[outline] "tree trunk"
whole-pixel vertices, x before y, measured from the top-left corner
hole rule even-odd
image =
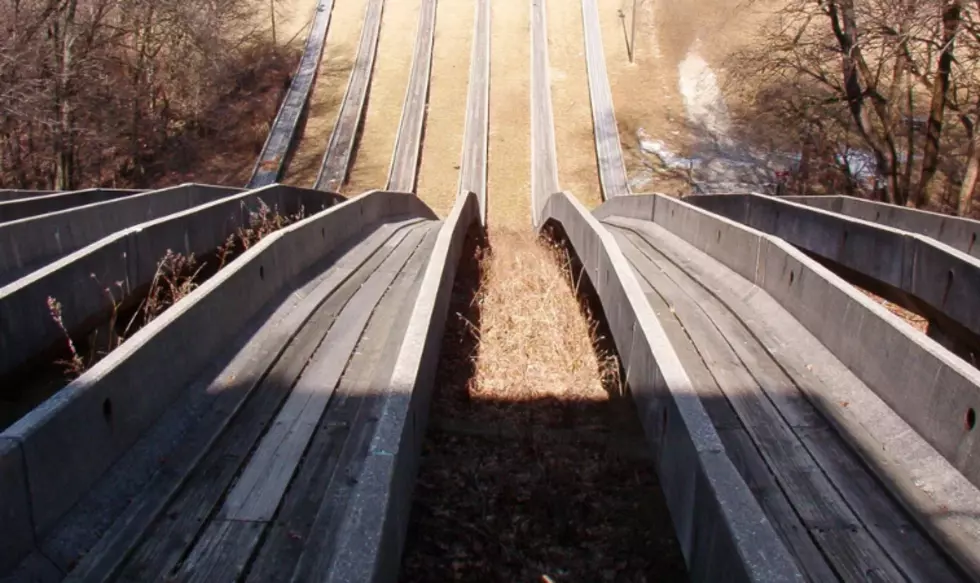
[[[954,41],[961,18],[962,0],[953,0],[943,8],[943,22],[942,45],[938,58],[936,76],[933,87],[929,118],[927,122],[921,175],[913,196],[913,204],[918,207],[928,204],[928,186],[937,171],[940,142],[945,108],[950,82],[950,74],[954,56]]]
[[[77,0],[68,0],[64,7],[63,19],[60,23],[60,36],[56,32],[54,40],[58,44],[55,98],[57,109],[57,125],[54,142],[55,152],[55,190],[71,190],[74,186],[74,168],[73,111],[71,102],[72,82],[72,53],[75,37],[74,24]]]
[[[964,123],[969,137],[967,158],[967,166],[958,197],[958,207],[957,211],[960,216],[968,216],[972,209],[972,203],[973,195],[980,173],[980,134],[976,133],[972,122],[968,123]]]

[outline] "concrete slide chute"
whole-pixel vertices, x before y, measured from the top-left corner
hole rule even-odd
[[[980,355],[980,265],[979,259],[927,236],[774,197],[748,194],[744,195],[700,195],[687,198],[690,203],[781,238],[815,257],[847,280],[927,318],[931,336],[976,366]]]
[[[84,190],[60,192],[27,197],[21,197],[0,202],[0,224],[16,220],[90,204],[112,200],[137,194],[139,190],[93,188]]]
[[[461,196],[447,221],[440,221],[414,196],[377,190],[336,205],[267,236],[57,394],[0,435],[0,466],[11,469],[0,483],[0,514],[12,517],[0,540],[0,565],[14,577],[34,576],[53,568],[65,574],[52,580],[99,581],[157,578],[175,574],[183,580],[263,580],[287,567],[298,580],[320,575],[336,580],[372,580],[397,570],[424,424],[451,288],[464,237],[471,224],[480,224],[476,195]]]
[[[44,266],[55,260],[125,228],[221,199],[237,193],[242,189],[191,184],[186,184],[102,202],[90,204],[0,224],[0,287]]]
[[[320,0],[315,9],[315,13],[299,64],[269,132],[265,143],[248,182],[247,188],[257,188],[278,182],[287,164],[298,134],[299,126],[305,114],[323,53],[332,13],[334,0]]]
[[[754,548],[766,548],[778,574],[815,580],[848,580],[874,573],[883,580],[964,581],[980,575],[980,501],[978,465],[970,454],[974,437],[968,426],[980,391],[980,373],[784,241],[669,197],[659,195],[612,198],[591,215],[566,194],[555,194],[547,204],[543,225],[560,230],[575,250],[599,295],[650,440],[671,513],[693,580],[714,580],[724,571],[739,580],[774,580],[752,560]],[[725,489],[698,486],[701,480],[718,480],[727,479]],[[706,539],[726,542],[709,550],[693,542]],[[707,438],[712,446],[686,445]]]

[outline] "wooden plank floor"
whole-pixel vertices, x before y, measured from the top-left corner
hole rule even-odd
[[[340,187],[346,180],[359,127],[362,121],[376,55],[384,4],[384,0],[368,0],[368,4],[356,57],[337,122],[331,135],[328,144],[314,188],[331,192],[340,192]]]
[[[115,514],[66,581],[233,581],[311,580],[329,568],[336,533],[368,446],[429,256],[438,232],[439,222],[414,219],[380,226],[331,264],[309,284],[289,295],[295,305],[283,315],[268,318],[221,371],[210,371],[188,391],[209,401],[190,426],[181,429],[179,441],[138,491],[129,491],[133,501]],[[109,475],[100,487],[120,494],[117,477]],[[241,379],[249,390],[234,390],[227,379]],[[126,473],[128,464],[125,459],[114,472]],[[92,517],[75,516],[78,524]]]
[[[323,53],[326,38],[333,9],[334,0],[320,0],[317,5],[315,14],[299,65],[271,128],[250,179],[247,184],[247,188],[256,188],[278,182],[282,174],[290,149],[294,142],[299,123],[307,106]]]
[[[410,79],[404,102],[388,180],[387,189],[402,192],[414,192],[416,187],[420,149],[426,111],[435,27],[436,7],[436,0],[422,0]]]
[[[935,543],[920,531],[870,470],[812,406],[801,387],[808,384],[807,391],[820,391],[819,382],[801,360],[787,356],[800,353],[806,330],[773,301],[764,314],[754,312],[744,298],[760,293],[749,282],[733,287],[731,271],[652,222],[613,217],[606,223],[630,262],[726,446],[726,450],[803,571],[814,581],[959,581],[964,579]],[[795,330],[794,334],[779,334],[764,322],[782,318],[780,330]],[[840,375],[850,374],[840,363]]]
[[[581,0],[586,55],[594,134],[601,185],[604,199],[631,194],[627,179],[618,130],[603,48],[598,9],[595,0]]]

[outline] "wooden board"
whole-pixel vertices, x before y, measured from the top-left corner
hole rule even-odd
[[[299,304],[280,320],[266,322],[249,343],[260,342],[260,346],[249,345],[239,351],[229,364],[202,381],[208,385],[201,391],[211,402],[208,410],[174,450],[168,454],[158,472],[88,553],[68,577],[68,581],[103,581],[109,579],[125,556],[130,553],[178,490],[250,396],[263,381],[264,371],[289,354],[284,354],[287,347],[304,341],[295,337],[297,333],[327,298],[347,282],[356,270],[370,261],[393,235],[415,221],[383,225],[371,232],[356,246],[343,248],[333,257],[325,258],[325,264],[332,266],[324,275],[313,280],[309,292],[291,294]],[[228,390],[244,382],[252,383],[243,390]],[[347,288],[355,289],[360,280],[355,276]]]
[[[178,576],[182,580],[196,581],[233,580],[242,575],[241,568],[248,563],[263,531],[236,526],[245,523],[267,524],[273,517],[334,391],[375,308],[407,261],[413,254],[426,231],[423,226],[410,231],[362,285],[339,314],[292,388],[291,392],[270,427],[251,454],[249,460],[226,496],[222,507],[193,547]]]
[[[270,371],[242,409],[208,451],[161,516],[148,530],[143,541],[126,564],[121,579],[125,581],[141,581],[164,576],[174,568],[195,542],[199,531],[213,512],[257,441],[263,434],[318,345],[344,307],[370,275],[385,259],[385,253],[377,253],[331,295],[299,333]]]
[[[458,195],[463,195],[467,192],[472,192],[477,195],[481,211],[481,216],[485,222],[487,203],[486,199],[488,142],[490,57],[490,23],[491,17],[489,0],[477,0],[475,4],[475,18],[469,77],[467,103]]]
[[[690,253],[690,246],[652,224],[640,222],[633,224],[641,236],[668,260],[666,270],[681,269],[697,282],[702,293],[710,293],[711,301],[726,308],[759,342],[753,344],[764,350],[785,376],[782,382],[789,383],[799,394],[798,398],[774,401],[784,414],[793,415],[792,407],[807,407],[805,415],[811,418],[821,416],[810,400],[831,394],[830,388],[812,372],[801,355],[813,360],[815,355],[800,346],[808,332],[771,298],[763,303],[755,286],[709,258]],[[797,434],[847,502],[867,526],[868,531],[911,580],[932,581],[951,581],[961,579],[943,552],[918,528],[899,502],[888,496],[888,486],[880,482],[872,469],[862,463],[860,457],[839,434],[826,425],[803,424],[796,427]],[[841,370],[828,372],[831,379],[840,379],[849,374],[840,362],[829,355],[819,360],[834,363]],[[769,305],[768,314],[762,314],[748,304],[751,297],[756,305]],[[699,295],[703,301],[709,301],[705,295]],[[827,351],[818,344],[817,349]]]

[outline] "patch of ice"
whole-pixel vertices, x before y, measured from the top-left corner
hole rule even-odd
[[[680,91],[683,97],[689,121],[701,127],[718,139],[727,138],[731,125],[730,116],[716,77],[709,65],[697,52],[696,47],[692,48],[678,67]]]
[[[640,149],[645,153],[655,156],[662,162],[665,167],[673,169],[686,169],[699,164],[695,158],[687,158],[676,154],[670,151],[662,141],[641,137],[639,141]]]

